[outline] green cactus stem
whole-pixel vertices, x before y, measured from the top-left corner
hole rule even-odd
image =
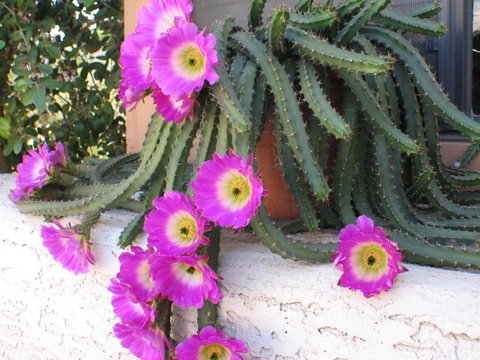
[[[334,170],[332,175],[333,199],[339,217],[344,225],[355,223],[357,217],[354,212],[352,206],[352,199],[351,195],[354,178],[356,139],[353,135],[350,139],[344,139],[339,142],[339,146],[336,157]],[[343,109],[345,120],[352,129],[356,129],[357,117],[357,105],[353,95],[349,88],[345,88],[343,97],[344,101],[344,105]]]
[[[377,23],[389,28],[394,31],[408,32],[413,33],[430,36],[434,36],[438,37],[446,34],[446,27],[434,21],[427,20],[412,16],[388,9],[384,9],[372,18]]]
[[[218,271],[218,259],[220,251],[220,242],[221,234],[220,227],[214,227],[207,235],[210,240],[207,250],[207,254],[209,258],[209,265],[212,270],[217,273]],[[199,330],[208,325],[216,326],[217,322],[218,314],[217,306],[205,299],[203,307],[197,310],[197,316],[198,326]]]
[[[389,30],[371,26],[367,26],[362,29],[362,33],[371,40],[382,44],[396,53],[402,60],[409,69],[417,87],[425,94],[425,98],[441,117],[455,129],[475,140],[480,140],[480,125],[470,118],[461,112],[452,104],[441,90],[433,75],[430,71],[428,66],[418,52],[418,50],[399,34]]]
[[[359,32],[372,18],[386,7],[392,0],[372,0],[364,6],[342,29],[336,36],[332,42],[338,46],[346,46]]]
[[[132,163],[138,160],[141,154],[136,153],[127,154],[123,155],[117,157],[104,160],[97,165],[92,172],[92,176],[91,180],[95,183],[101,183],[105,178],[107,176],[118,170],[121,166]]]
[[[291,26],[301,29],[306,30],[311,30],[315,32],[319,32],[323,29],[333,25],[337,20],[337,14],[335,10],[331,8],[326,8],[321,12],[317,14],[301,14],[293,12],[290,12],[287,20]]]
[[[147,136],[148,140],[144,145],[145,154],[151,154],[143,158],[139,168],[135,173],[120,183],[110,187],[108,191],[94,194],[77,199],[58,202],[32,201],[25,200],[16,203],[21,212],[42,215],[49,215],[54,216],[61,215],[65,216],[70,215],[79,215],[91,211],[102,211],[107,209],[108,207],[115,206],[115,201],[118,203],[131,196],[142,186],[146,183],[157,167],[162,157],[168,136],[172,132],[177,132],[177,125],[160,121],[153,121],[154,125],[150,130],[156,133],[158,137],[152,136]],[[157,138],[161,139],[157,145]]]
[[[298,165],[293,162],[293,154],[287,143],[287,141],[280,125],[277,114],[275,121],[275,130],[277,150],[279,161],[279,167],[284,175],[284,178],[299,208],[300,212],[305,228],[309,231],[314,231],[318,230],[318,222],[314,207],[313,207],[308,189],[303,178],[303,174],[298,169]]]
[[[299,109],[297,99],[287,75],[286,71],[277,59],[271,55],[266,47],[251,35],[244,32],[238,32],[232,35],[232,39],[237,42],[238,45],[247,50],[250,58],[258,63],[266,77],[275,98],[275,102],[278,109],[283,129],[287,132],[289,144],[301,169],[310,183],[314,194],[319,200],[323,200],[330,191],[322,170],[314,160],[309,149],[309,143],[303,119]]]
[[[300,55],[312,59],[317,62],[340,69],[344,69],[349,72],[374,73],[384,74],[389,68],[391,64],[391,58],[387,57],[369,56],[344,49],[331,44],[327,41],[313,34],[287,25],[285,32],[285,38],[292,42],[293,50]]]
[[[459,163],[458,168],[461,169],[465,168],[473,159],[480,151],[480,141],[473,141],[469,146],[466,151],[459,160],[458,163]]]
[[[270,20],[267,33],[269,46],[274,55],[280,58],[286,53],[286,49],[284,43],[286,25],[290,17],[290,13],[284,8],[280,7],[274,10]]]
[[[124,249],[131,245],[139,235],[143,232],[143,228],[145,217],[143,214],[141,214],[134,217],[127,226],[123,230],[119,236],[118,245],[120,248]]]
[[[345,122],[332,105],[321,87],[321,81],[318,80],[313,64],[305,59],[300,59],[298,62],[298,69],[301,88],[301,91],[315,116],[315,120],[318,119],[327,130],[337,138],[345,139],[348,138],[351,133],[350,127]]]
[[[420,18],[421,19],[428,19],[433,17],[437,15],[441,12],[442,8],[439,2],[435,1],[431,2],[431,3],[418,7],[407,12],[408,15]]]
[[[261,205],[256,216],[251,220],[250,224],[255,235],[259,237],[263,244],[273,252],[285,258],[290,258],[294,260],[302,260],[314,262],[327,262],[331,261],[331,257],[336,250],[338,244],[334,243],[305,243],[293,240],[291,237],[284,235],[280,229],[276,227],[269,217],[264,206]]]
[[[294,10],[300,13],[304,13],[309,11],[311,9],[313,2],[313,0],[299,0],[296,5],[295,4]]]
[[[414,153],[418,151],[418,145],[409,137],[400,131],[392,122],[381,109],[381,107],[376,96],[360,75],[351,73],[338,68],[338,72],[342,78],[348,85],[363,105],[371,120],[372,124],[376,127],[398,147],[408,153]]]
[[[335,8],[337,13],[339,17],[352,16],[356,15],[365,5],[366,0],[347,0],[338,4]]]
[[[253,31],[257,28],[259,28],[263,25],[263,21],[262,17],[263,15],[266,2],[266,0],[252,0],[250,3],[250,7],[248,13],[248,24],[249,28]]]
[[[408,262],[438,267],[461,267],[467,269],[476,269],[480,268],[480,254],[478,249],[461,246],[449,246],[435,245],[412,237],[398,231],[387,230],[386,233],[393,241],[397,242],[404,256],[404,260]]]
[[[218,60],[223,66],[216,67],[216,70],[219,75],[219,81],[211,87],[216,99],[229,119],[239,131],[247,131],[251,126],[250,120],[244,112],[240,102],[235,92],[233,83],[225,67],[226,63],[226,51],[227,51],[225,42],[217,41],[216,46]],[[213,27],[212,32],[217,39],[222,39],[227,38],[229,33],[234,31],[236,24],[230,19],[221,22],[217,22]]]

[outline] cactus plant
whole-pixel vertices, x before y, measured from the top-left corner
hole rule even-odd
[[[196,167],[216,153],[225,154],[229,147],[244,158],[255,151],[270,107],[274,106],[278,156],[281,168],[302,214],[295,225],[272,221],[263,205],[248,226],[268,248],[284,257],[319,262],[329,262],[336,244],[303,243],[293,239],[290,231],[315,231],[320,227],[338,228],[354,222],[358,215],[365,214],[384,227],[391,238],[397,242],[407,261],[426,265],[480,268],[480,239],[477,232],[480,221],[480,198],[473,186],[480,185],[480,173],[445,166],[439,152],[437,118],[441,117],[454,128],[474,141],[470,151],[477,152],[480,138],[480,125],[455,108],[443,92],[422,57],[403,35],[406,31],[432,36],[441,36],[446,28],[429,18],[439,12],[439,5],[435,3],[401,14],[387,8],[389,0],[347,0],[337,6],[328,1],[316,6],[312,1],[300,0],[295,8],[278,7],[265,23],[263,13],[266,0],[252,0],[247,30],[230,18],[217,22],[212,31],[217,40],[216,50],[222,66],[217,68],[220,80],[200,92],[193,122],[185,121],[180,126],[163,122],[158,114],[153,115],[142,152],[84,167],[91,180],[65,191],[65,199],[48,202],[41,200],[19,201],[18,206],[22,212],[55,216],[124,207],[140,213],[121,235],[121,246],[129,245],[142,229],[143,217],[151,208],[152,199],[167,190],[189,191],[188,184],[196,177]],[[332,105],[331,100],[339,89],[329,85],[332,74],[340,77],[342,102]],[[131,196],[140,189],[143,193],[141,200],[131,200]],[[334,162],[333,170],[324,165],[327,157]],[[186,160],[193,148],[195,157],[192,163]],[[201,133],[197,147],[193,146],[196,133]],[[330,134],[327,148],[326,133]]]

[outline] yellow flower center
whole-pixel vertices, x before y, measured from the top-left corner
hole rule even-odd
[[[204,56],[196,44],[191,43],[185,45],[178,50],[176,58],[176,61],[179,66],[178,67],[179,72],[188,78],[193,78],[197,77],[202,74],[205,70],[206,64],[206,60]]]
[[[379,267],[381,264],[382,256],[375,250],[370,249],[364,253],[364,260],[367,266],[371,268],[371,269],[375,269]]]
[[[242,201],[246,198],[250,196],[251,190],[251,189],[248,183],[242,178],[237,178],[239,179],[234,179],[230,184],[230,192],[232,197],[240,201]]]
[[[179,244],[184,245],[190,245],[194,240],[196,234],[198,230],[195,218],[191,214],[186,211],[179,211],[171,217],[168,226],[167,224],[168,233],[169,237]]]
[[[237,171],[232,171],[227,174],[219,181],[221,182],[220,189],[220,196],[222,200],[223,205],[228,208],[232,210],[236,210],[240,209],[245,206],[250,199],[252,194],[252,187],[248,179],[243,175]]]
[[[374,242],[370,242],[372,243],[359,245],[356,249],[353,250],[351,261],[356,273],[365,280],[373,280],[379,278],[384,275],[388,268],[388,253],[382,246]]]
[[[217,343],[215,343],[204,346],[201,351],[202,355],[202,359],[209,360],[216,360],[229,359],[230,352],[228,349],[221,345]]]
[[[208,349],[207,355],[209,359],[218,359],[220,354],[221,354],[221,350],[220,347],[214,345]]]
[[[183,218],[179,225],[179,234],[181,238],[187,241],[192,241],[197,230],[197,227],[193,218]]]

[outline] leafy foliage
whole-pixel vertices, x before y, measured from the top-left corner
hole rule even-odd
[[[119,110],[118,87],[120,69],[118,63],[120,46],[123,39],[123,0],[92,1],[48,0],[1,0],[0,5],[0,149],[0,172],[12,171],[25,151],[39,142],[52,142],[61,141],[67,145],[70,157],[78,161],[90,156],[111,157],[125,153],[125,133],[124,112]]]

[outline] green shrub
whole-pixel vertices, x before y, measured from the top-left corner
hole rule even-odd
[[[89,156],[108,157],[119,155],[125,152],[125,132],[124,111],[119,108],[118,89],[120,69],[118,63],[120,46],[123,39],[123,0],[96,1],[86,0],[75,2],[68,0],[42,0],[38,1],[2,0],[0,4],[0,150],[0,172],[12,171],[20,160],[23,153],[40,142],[65,142],[72,160],[79,161]]]

